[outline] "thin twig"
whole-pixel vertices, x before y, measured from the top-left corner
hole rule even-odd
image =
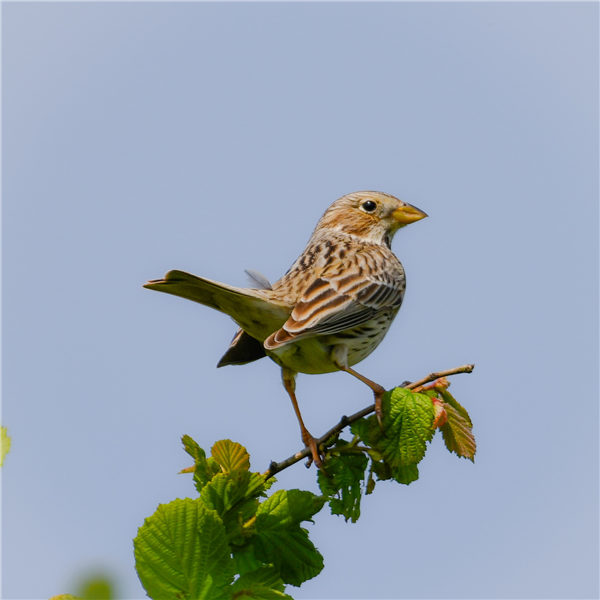
[[[316,441],[318,447],[326,442],[335,435],[339,433],[348,426],[375,411],[375,403],[355,413],[349,417],[343,416],[339,422]],[[410,383],[403,386],[407,389],[413,389],[440,378],[462,373],[471,373],[474,368],[473,363],[452,369],[435,373],[431,373],[427,376],[416,382]],[[262,474],[268,479],[281,471],[311,455],[311,449],[307,447],[292,456],[279,463],[272,461],[268,469]]]
[[[433,381],[439,378],[462,373],[470,373],[473,371],[475,364],[468,364],[460,367],[440,372],[435,373],[431,373],[427,376],[420,380],[406,385],[406,389],[414,389],[420,386]]]

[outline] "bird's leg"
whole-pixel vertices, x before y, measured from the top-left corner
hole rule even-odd
[[[282,378],[284,386],[290,397],[301,429],[301,435],[303,443],[311,450],[312,459],[317,467],[318,468],[322,468],[322,460],[318,450],[316,440],[308,431],[304,424],[299,408],[295,394],[295,383],[296,373],[287,367],[282,367]]]
[[[382,424],[382,398],[386,390],[380,385],[367,378],[348,366],[347,359],[348,347],[344,344],[340,344],[335,346],[332,352],[332,359],[337,368],[352,375],[370,387],[374,394],[375,398],[375,411],[380,427]]]
[[[346,367],[340,369],[352,375],[370,387],[374,394],[375,400],[375,413],[380,426],[382,426],[382,398],[386,391],[385,388],[360,374],[351,368],[346,366]]]

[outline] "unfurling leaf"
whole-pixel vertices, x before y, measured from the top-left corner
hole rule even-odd
[[[202,459],[206,460],[206,455],[204,451],[188,434],[182,436],[182,442],[185,450],[196,462],[198,459]]]
[[[260,505],[256,513],[255,534],[253,541],[257,557],[265,563],[274,565],[284,582],[297,586],[318,574],[323,569],[323,558],[309,539],[307,531],[300,527],[300,523],[311,519],[322,507],[326,500],[324,497],[318,497],[308,491],[292,490],[279,490]]]
[[[442,399],[446,404],[450,404],[463,418],[470,428],[472,428],[473,424],[467,411],[450,393],[447,389],[440,391]]]
[[[266,483],[263,475],[243,470],[237,470],[229,473],[219,473],[202,489],[201,498],[208,508],[214,509],[222,519],[229,537],[229,542],[239,544],[245,542],[245,537],[242,524],[254,516],[258,506],[257,498],[263,495],[265,490],[269,487],[271,482]]]
[[[446,423],[447,419],[447,415],[444,407],[444,403],[438,398],[432,398],[432,402],[434,410],[434,419],[432,425],[432,429],[437,429],[442,427]]]
[[[250,468],[250,458],[248,453],[244,447],[240,444],[227,439],[215,443],[211,450],[211,455],[220,465],[224,471],[228,472],[240,469],[248,471]]]
[[[326,460],[326,472],[320,469],[317,476],[319,487],[324,496],[328,496],[332,514],[344,516],[346,521],[356,522],[360,515],[360,506],[362,487],[368,462],[367,456],[363,453],[342,453],[334,454]],[[334,448],[338,449],[348,445],[348,441],[338,440]]]
[[[189,435],[183,435],[182,440],[185,451],[194,459],[195,463],[193,473],[193,478],[196,489],[200,493],[205,485],[210,482],[215,475],[221,471],[221,466],[211,457],[207,459],[204,451]],[[190,472],[186,468],[183,472]]]
[[[476,451],[476,442],[472,430],[472,425],[468,413],[465,417],[462,411],[466,412],[463,407],[461,412],[454,406],[448,403],[443,403],[447,414],[447,422],[440,428],[442,433],[445,444],[448,450],[455,453],[460,457],[466,458],[474,462],[474,458]]]
[[[224,525],[215,511],[206,507],[201,499],[186,499],[176,500],[166,505],[160,505],[155,513],[145,521],[134,541],[136,569],[141,582],[148,595],[155,600],[172,598],[207,599],[214,600],[225,598],[234,575],[233,566]]]

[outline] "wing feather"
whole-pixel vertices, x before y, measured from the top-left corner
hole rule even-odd
[[[271,335],[264,343],[265,348],[273,349],[296,340],[317,335],[327,335],[339,333],[370,321],[382,312],[398,309],[402,301],[404,289],[402,271],[395,277],[384,272],[378,277],[374,276],[366,277],[359,270],[349,273],[345,269],[343,273],[328,277],[323,274],[308,285],[289,318],[280,329]]]

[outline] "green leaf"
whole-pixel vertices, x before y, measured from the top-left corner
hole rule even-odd
[[[388,463],[381,461],[373,461],[371,467],[372,472],[377,475],[378,480],[388,480],[393,479],[399,483],[408,485],[419,478],[419,474],[417,465],[399,465],[392,468]]]
[[[352,426],[352,431],[376,450],[391,467],[416,464],[424,457],[427,442],[431,440],[433,433],[432,426],[434,415],[434,409],[430,398],[426,394],[414,393],[403,388],[396,388],[384,395],[382,404],[383,414],[383,431],[375,416],[360,420]]]
[[[239,574],[245,574],[243,573],[254,571],[264,566],[263,561],[258,559],[256,556],[254,545],[252,541],[251,541],[242,546],[232,546],[233,557],[235,568],[235,572]]]
[[[374,443],[379,439],[381,431],[375,417],[372,416],[367,418],[362,418],[351,425],[350,429],[353,434],[358,436],[363,442],[369,446],[374,447]],[[375,430],[375,426],[379,427],[379,432]]]
[[[215,510],[223,520],[227,532],[232,543],[242,543],[245,537],[242,523],[254,516],[258,506],[257,498],[263,495],[266,487],[264,476],[258,473],[252,473],[246,470],[236,470],[231,472],[218,474],[202,489],[201,498],[208,508]]]
[[[293,600],[292,597],[284,593],[262,586],[257,585],[250,588],[246,587],[239,589],[233,590],[235,594],[235,600],[251,599],[260,600]]]
[[[414,393],[404,388],[396,388],[384,395],[382,400],[383,420],[383,431],[374,415],[353,424],[351,430],[373,449],[372,455],[373,461],[372,469],[379,479],[393,478],[400,483],[408,484],[418,479],[418,470],[416,466],[424,456],[427,444],[434,434],[432,427],[434,412],[432,401],[426,394]]]
[[[4,427],[0,427],[0,466],[2,466],[6,455],[9,452],[11,444],[11,438],[7,434],[7,429]]]
[[[376,475],[378,480],[388,480],[393,479],[393,474],[390,465],[382,461],[372,460],[371,467],[371,471]]]
[[[267,565],[240,577],[243,583],[255,583],[267,587],[275,589],[281,592],[285,591],[285,586],[279,575],[278,571],[271,565]]]
[[[474,462],[474,458],[476,451],[476,442],[472,432],[472,425],[469,417],[465,418],[462,412],[458,410],[452,405],[448,403],[444,403],[444,408],[447,415],[447,422],[440,428],[446,446],[449,451],[455,453],[460,457],[466,458]]]
[[[319,470],[317,476],[318,484],[323,495],[327,495],[332,514],[341,515],[348,521],[356,522],[360,515],[360,506],[362,487],[368,462],[367,456],[361,452],[347,453],[341,452],[328,458],[325,467],[327,471]],[[344,440],[338,440],[334,449],[342,448],[349,443]]]
[[[432,426],[434,415],[434,409],[430,398],[423,394],[416,394],[403,388],[396,388],[390,393],[389,410],[386,416],[384,411],[383,425],[385,433],[380,446],[383,457],[390,463],[392,467],[412,465],[417,464],[424,457],[427,442],[431,440],[433,433]]]
[[[136,569],[141,582],[148,595],[155,600],[177,599],[196,600],[202,599],[213,600],[230,597],[229,586],[233,579],[233,566],[224,526],[216,512],[207,508],[200,499],[193,500],[187,498],[176,500],[166,505],[160,505],[155,513],[145,521],[134,541]]]
[[[400,465],[392,468],[392,475],[393,479],[399,483],[407,485],[419,479],[419,473],[417,465],[412,465]]]
[[[254,544],[257,557],[265,563],[274,565],[279,572],[283,581],[296,586],[318,574],[323,569],[323,558],[308,538],[308,532],[299,526],[302,521],[310,520],[322,507],[326,500],[324,497],[318,497],[307,491],[293,490],[279,490],[259,506],[256,516]]]
[[[185,451],[194,458],[195,466],[193,478],[196,489],[200,493],[205,485],[210,482],[215,475],[221,471],[220,465],[212,457],[207,459],[204,451],[189,435],[183,435],[182,440]]]
[[[249,498],[254,499],[262,495],[265,489],[265,480],[264,476],[258,473],[252,473],[248,471],[239,470],[228,473],[221,473],[216,475],[209,484],[204,487],[201,493],[201,497],[208,507],[216,510],[221,517],[238,503]]]
[[[250,458],[248,453],[244,447],[238,443],[227,440],[221,440],[215,443],[211,450],[211,455],[221,466],[224,471],[228,472],[240,469],[249,471],[250,467]]]
[[[185,451],[196,461],[199,459],[206,459],[205,451],[188,435],[186,434],[182,436],[182,441]]]
[[[279,575],[278,571],[271,566],[266,566],[254,571],[243,574],[236,581],[232,587],[236,600],[240,598],[253,598],[259,600],[293,600],[290,596],[284,593],[285,586]]]

